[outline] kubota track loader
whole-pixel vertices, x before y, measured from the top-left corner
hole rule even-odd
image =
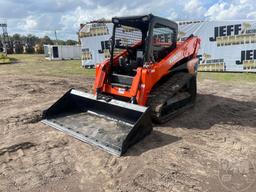
[[[96,75],[94,85],[94,95],[72,89],[68,92],[47,110],[43,113],[43,122],[51,126],[67,133],[83,141],[97,146],[113,154],[120,155],[126,152],[129,147],[140,140],[152,131],[152,120],[157,123],[164,123],[181,111],[194,104],[196,96],[196,71],[198,59],[196,58],[200,43],[200,39],[192,35],[183,41],[177,42],[177,36],[178,26],[175,22],[149,14],[142,16],[118,17],[111,18],[114,25],[110,49],[111,58],[96,66]]]

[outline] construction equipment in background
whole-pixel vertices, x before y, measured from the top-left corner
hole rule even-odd
[[[0,52],[4,52],[2,53],[8,54],[13,52],[10,40],[8,35],[7,28],[7,24],[6,22],[2,22],[1,21],[0,26],[2,29],[2,34],[0,36]]]
[[[43,123],[49,125],[83,141],[97,146],[113,154],[120,155],[124,154],[128,148],[140,140],[152,131],[152,120],[157,123],[163,123],[169,120],[176,115],[194,104],[196,97],[196,71],[198,63],[197,54],[200,43],[200,38],[192,36],[181,42],[177,42],[177,36],[178,26],[175,22],[149,14],[144,16],[114,17],[112,21],[114,25],[113,30],[113,35],[110,41],[110,58],[102,63],[96,66],[96,76],[94,84],[94,95],[72,89],[68,92],[47,110],[43,114]]]

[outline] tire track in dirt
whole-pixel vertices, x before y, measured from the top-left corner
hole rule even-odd
[[[49,98],[54,102],[53,99],[58,97],[70,87],[75,86],[68,81],[55,79],[50,79],[40,80],[42,79],[13,78],[14,79],[2,87],[3,93],[0,97],[2,104],[0,109],[4,112],[0,114],[0,134],[1,138],[0,145],[0,181],[1,179],[0,191],[38,191],[45,187],[55,189],[57,185],[70,189],[68,183],[63,183],[62,180],[68,181],[70,177],[76,173],[74,166],[74,160],[69,152],[69,141],[66,136],[43,125],[39,122],[42,117],[42,104],[48,107],[50,105]],[[57,184],[51,187],[51,183]]]
[[[256,148],[255,144],[256,136],[255,104],[256,98],[256,87],[249,83],[242,85],[221,83],[210,80],[206,80],[199,83],[199,94],[196,106],[163,126],[155,126],[152,134],[131,148],[125,156],[118,158],[108,154],[92,146],[85,144],[46,126],[40,123],[42,110],[47,108],[70,88],[75,87],[83,90],[91,88],[92,79],[77,78],[35,77],[18,76],[14,77],[0,76],[2,81],[0,99],[0,131],[0,182],[1,180],[0,191],[116,191],[171,191],[175,192],[192,191],[224,191],[218,180],[219,164],[219,159],[249,158],[256,159]],[[251,188],[246,192],[254,192],[256,188]]]

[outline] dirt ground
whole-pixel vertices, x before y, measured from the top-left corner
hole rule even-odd
[[[133,147],[122,157],[116,157],[87,144],[81,142],[45,125],[40,122],[41,112],[53,103],[71,87],[82,90],[90,89],[93,79],[80,76],[74,76],[69,78],[49,76],[31,75],[0,75],[0,83],[0,191],[55,191],[59,192],[66,191],[151,191],[196,192],[239,191],[256,192],[256,186],[256,104],[256,87],[254,82],[223,82],[202,78],[198,85],[198,96],[196,106],[166,124],[159,126],[155,125],[152,134]]]

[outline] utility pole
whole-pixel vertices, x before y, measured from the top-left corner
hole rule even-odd
[[[54,33],[55,33],[56,44],[58,44],[57,33],[56,29]]]
[[[2,29],[2,33],[0,41],[1,41],[3,47],[3,51],[7,56],[7,50],[11,48],[10,45],[10,41],[7,30],[7,24],[6,22],[2,22],[1,24],[0,22],[0,26]]]

